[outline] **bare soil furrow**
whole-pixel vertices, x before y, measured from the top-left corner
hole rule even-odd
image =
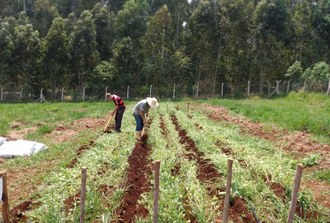
[[[151,147],[147,143],[148,134],[144,134],[141,141],[137,141],[136,145],[128,159],[128,167],[127,171],[126,180],[123,184],[125,185],[125,191],[122,197],[121,202],[119,206],[115,211],[115,219],[111,222],[121,222],[125,223],[130,222],[134,222],[137,217],[147,217],[149,214],[148,210],[138,201],[143,193],[151,191],[151,185],[149,177],[152,173],[152,162],[148,159],[151,152]],[[147,126],[150,126],[152,119],[149,119]]]

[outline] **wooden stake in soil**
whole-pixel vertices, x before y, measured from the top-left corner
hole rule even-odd
[[[5,223],[9,223],[9,203],[7,187],[7,180],[6,173],[7,172],[3,171],[1,172],[0,173],[0,178],[2,178],[2,192],[1,199],[3,202],[2,208],[2,212],[3,222]]]
[[[187,113],[189,113],[189,101],[187,104]]]
[[[157,223],[158,221],[158,208],[159,190],[159,179],[160,161],[158,160],[156,160],[154,166],[155,175],[154,184],[154,201],[153,218],[153,223]]]
[[[294,183],[292,191],[290,206],[289,213],[287,221],[288,223],[292,223],[293,222],[296,206],[297,201],[297,197],[299,189],[302,173],[303,169],[303,165],[301,164],[300,163],[297,167],[295,176],[294,181]]]
[[[85,202],[86,186],[86,180],[87,176],[86,171],[87,173],[87,167],[82,167],[81,172],[82,177],[81,180],[81,191],[80,212],[80,223],[84,223],[85,213]]]
[[[226,191],[224,205],[223,215],[222,218],[222,222],[225,223],[227,222],[228,215],[228,211],[230,195],[231,182],[232,176],[232,167],[233,161],[232,159],[228,159],[228,170],[227,174]]]

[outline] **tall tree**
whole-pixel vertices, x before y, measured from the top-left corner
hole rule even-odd
[[[255,53],[258,64],[257,69],[259,74],[260,86],[260,92],[262,95],[265,82],[271,83],[273,81],[277,79],[282,79],[285,73],[287,68],[291,65],[294,60],[290,60],[290,55],[287,46],[289,38],[288,26],[289,17],[288,8],[284,0],[262,0],[258,5],[254,13],[255,31],[255,38],[256,42]]]
[[[53,20],[58,16],[58,13],[56,8],[52,3],[47,0],[36,0],[35,2],[33,14],[33,18],[32,22],[36,25],[33,26],[39,31],[41,37],[44,37],[47,33],[51,25]]]
[[[49,30],[47,35],[43,41],[43,54],[41,62],[41,66],[44,74],[45,74],[44,78],[48,80],[48,84],[50,89],[52,89],[52,96],[54,100],[56,97],[56,93],[60,88],[65,87],[66,83],[68,79],[68,66],[69,68],[68,59],[68,36],[65,29],[65,21],[60,16],[54,20],[50,29]]]
[[[317,39],[315,47],[318,51],[318,55],[320,56],[319,60],[323,60],[327,62],[329,65],[330,61],[330,8],[330,2],[327,0],[321,0],[315,5],[313,5],[313,27],[317,34]]]
[[[106,7],[100,4],[96,4],[92,10],[93,18],[96,30],[96,37],[97,49],[100,54],[100,61],[109,60],[112,55],[112,46],[114,39],[115,30],[114,29],[114,17],[113,13],[108,13]]]
[[[230,1],[223,1],[218,8],[217,27],[218,43],[217,70],[220,70],[221,75],[220,79],[228,83],[233,86],[246,86],[247,81],[253,78],[253,60],[252,49],[254,41],[251,31],[252,19],[254,8],[253,2],[246,0],[238,0],[234,2]],[[233,94],[241,94],[243,87],[235,87],[237,89],[231,88]]]
[[[36,66],[37,68],[37,60],[39,59],[40,53],[39,49],[40,45],[40,40],[38,31],[34,30],[31,24],[25,25],[19,25],[15,27],[13,35],[13,42],[14,48],[12,51],[11,60],[9,66],[11,67],[10,72],[12,83],[11,87],[30,87],[36,77],[37,73]]]
[[[122,10],[118,12],[116,23],[116,31],[118,35],[118,38],[126,37],[130,37],[133,41],[136,40],[141,37],[144,33],[146,29],[146,24],[148,17],[148,6],[145,0],[128,0],[125,4]]]
[[[306,1],[302,1],[302,2],[295,6],[295,11],[292,20],[294,47],[296,53],[295,58],[296,61],[299,61],[308,66],[309,66],[312,61],[309,60],[311,52],[310,46],[312,46],[312,43],[314,38],[312,34],[312,14],[311,10],[310,5],[311,4]]]
[[[165,5],[159,9],[154,16],[151,17],[148,26],[147,30],[143,38],[143,44],[142,44],[144,59],[143,70],[147,76],[146,83],[153,85],[156,90],[155,94],[163,92],[169,88],[163,84],[169,82],[169,78],[168,74],[172,65],[171,63],[171,58],[174,52],[173,37],[173,25],[172,20],[170,14],[166,5]]]
[[[121,10],[122,10],[124,5],[126,1],[127,0],[110,0],[112,1],[107,1],[108,9],[109,7],[110,12],[114,12],[116,13]]]
[[[141,48],[140,43],[140,39],[146,31],[148,16],[148,3],[144,0],[128,0],[123,7],[123,9],[118,12],[116,21],[115,25],[116,35],[116,40],[113,46],[114,52],[114,57],[113,61],[116,66],[118,71],[118,76],[115,78],[120,82],[120,86],[125,88],[129,85],[135,85],[140,82],[140,67],[139,62],[141,61],[140,50]]]
[[[86,10],[81,15],[77,22],[73,32],[70,36],[69,41],[69,45],[71,68],[72,75],[71,80],[71,86],[75,88],[80,91],[85,87],[88,81],[89,76],[93,70],[99,63],[99,53],[96,48],[96,34],[95,25],[92,18],[93,18],[92,14]]]
[[[1,19],[0,20],[0,70],[0,86],[4,86],[8,81],[10,81],[8,74],[10,68],[9,65],[8,67],[11,56],[12,51],[14,47],[13,42],[12,36],[10,32],[10,26],[8,22]]]
[[[215,64],[218,47],[218,42],[216,38],[216,19],[214,5],[211,1],[207,0],[202,0],[198,5],[189,19],[188,23],[188,27],[190,32],[188,43],[190,43],[191,56],[193,64],[193,73],[194,71],[193,83],[196,87],[197,92],[198,94],[201,89],[201,93],[208,95],[212,94],[212,88],[210,88],[214,82],[214,77],[212,78],[215,71]]]

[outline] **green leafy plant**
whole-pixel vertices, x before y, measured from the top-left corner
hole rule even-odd
[[[305,166],[312,166],[317,165],[319,161],[321,158],[320,154],[310,154],[310,155],[306,157],[302,160],[302,164]]]

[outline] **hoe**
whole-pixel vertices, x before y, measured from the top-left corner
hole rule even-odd
[[[110,123],[113,117],[115,116],[116,112],[112,113],[105,127],[104,128],[103,132],[106,133],[111,133],[110,127]]]

